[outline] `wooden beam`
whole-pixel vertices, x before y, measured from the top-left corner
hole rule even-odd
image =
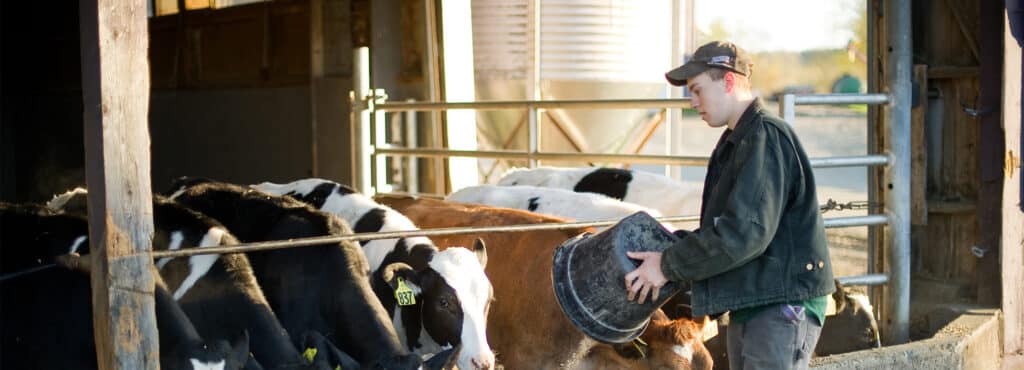
[[[967,7],[972,6],[970,2],[964,2],[949,0],[945,0],[948,9],[953,16],[970,51],[976,61],[981,60],[976,34],[973,32],[976,28],[977,24],[973,21],[971,25],[967,24],[968,19],[967,14],[969,14]]]
[[[1022,176],[1018,161],[1010,160],[1018,164],[1004,169],[1002,200],[1002,229],[1000,245],[1002,298],[1001,305],[1004,314],[1003,327],[1003,353],[1010,354],[1024,352],[1024,290],[1019,287],[1024,279],[1024,215],[1021,211]],[[1004,128],[1006,156],[1012,158],[1021,158],[1022,120],[1021,110],[1022,88],[1022,51],[1010,31],[1005,31],[1002,36],[1003,44],[1002,122]],[[1005,30],[1009,30],[1005,15],[1002,21]]]
[[[977,241],[979,250],[986,251],[979,258],[974,281],[977,287],[977,302],[984,305],[995,306],[999,304],[1001,295],[999,261],[999,247],[1001,231],[1001,207],[1002,199],[1005,138],[1001,118],[1003,63],[1003,43],[1000,37],[1004,32],[1002,21],[1004,3],[997,0],[981,0],[980,5],[980,70],[978,106],[974,107],[979,114],[977,128],[979,142],[977,163],[979,167],[980,183],[978,194],[978,207],[977,216],[978,234]]]
[[[929,79],[946,79],[969,78],[977,78],[979,73],[979,67],[975,66],[929,66],[927,70],[927,75]]]
[[[911,110],[911,208],[911,225],[927,225],[928,221],[927,186],[927,151],[925,145],[925,117],[927,112],[928,72],[928,65],[914,65],[913,70],[913,78],[917,93],[917,103]]]
[[[158,369],[159,356],[153,296],[154,280],[149,268],[151,264],[150,242],[153,234],[149,141],[147,122],[150,83],[147,61],[148,36],[146,3],[111,0],[80,0],[81,62],[86,170],[92,265],[91,277],[96,349],[99,369]]]

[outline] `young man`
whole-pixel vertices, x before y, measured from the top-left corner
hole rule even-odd
[[[810,162],[799,141],[788,124],[765,111],[760,102],[752,96],[750,82],[752,65],[746,53],[731,43],[715,41],[699,47],[689,62],[665,74],[671,85],[687,86],[692,96],[692,106],[711,127],[726,127],[711,156],[705,182],[700,227],[692,232],[676,232],[682,239],[663,252],[629,253],[631,258],[643,261],[639,268],[627,274],[625,281],[630,300],[644,301],[649,293],[656,297],[666,281],[692,281],[692,311],[694,315],[712,315],[730,312],[727,343],[730,368],[739,370],[758,369],[806,369],[823,323],[827,296],[834,291],[833,275]]]

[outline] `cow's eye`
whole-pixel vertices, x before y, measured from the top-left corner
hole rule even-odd
[[[441,298],[439,301],[439,305],[443,308],[446,308],[446,310],[449,306],[449,301],[445,298]]]

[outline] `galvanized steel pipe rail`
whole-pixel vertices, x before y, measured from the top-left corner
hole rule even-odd
[[[587,153],[557,152],[545,152],[531,153],[523,151],[501,150],[466,150],[406,148],[401,148],[388,145],[384,145],[375,149],[375,154],[384,155],[438,158],[461,157],[504,159],[574,160],[597,162],[613,162],[655,164],[666,164],[684,166],[702,167],[707,165],[709,157],[693,156],[623,154]],[[887,155],[865,155],[856,156],[810,158],[811,167],[820,168],[850,167],[859,166],[884,166],[891,162]]]
[[[619,99],[597,100],[534,100],[457,102],[392,102],[375,104],[374,110],[384,112],[429,111],[464,110],[489,110],[532,109],[637,109],[660,108],[691,108],[690,98],[680,99]]]
[[[578,228],[608,226],[618,223],[619,219],[558,223],[472,227],[461,227],[385,232],[359,233],[335,236],[316,237],[242,244],[227,246],[183,248],[175,250],[152,251],[153,258],[167,258],[209,254],[240,253],[299,247],[330,243],[411,237],[416,236],[432,236],[479,233],[536,231],[541,230],[560,230]],[[886,215],[857,216],[830,218],[825,220],[825,228],[836,228],[869,225],[880,225],[888,222]],[[661,222],[690,222],[699,220],[699,215],[661,217],[655,218]]]

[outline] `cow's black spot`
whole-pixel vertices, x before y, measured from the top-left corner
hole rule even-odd
[[[606,168],[599,168],[584,176],[576,185],[573,190],[576,192],[589,192],[602,194],[616,199],[623,200],[628,189],[628,186],[632,179],[631,171],[622,169]]]
[[[335,184],[328,182],[323,183],[318,185],[310,192],[304,195],[300,195],[293,191],[286,194],[303,202],[319,210],[323,205],[328,197],[334,192]]]
[[[386,214],[386,210],[382,208],[375,208],[370,210],[360,217],[354,226],[354,232],[358,233],[369,232],[378,232],[382,227],[384,222],[384,218]],[[364,240],[359,243],[364,246],[371,241],[369,240]]]
[[[338,194],[343,196],[346,195],[350,194],[357,193],[354,189],[345,185],[338,184],[337,188],[335,188],[335,190]]]
[[[529,204],[528,205],[528,210],[531,211],[536,211],[536,210],[539,206],[539,205],[538,201],[540,197],[539,196],[537,197],[533,197],[528,199]]]

